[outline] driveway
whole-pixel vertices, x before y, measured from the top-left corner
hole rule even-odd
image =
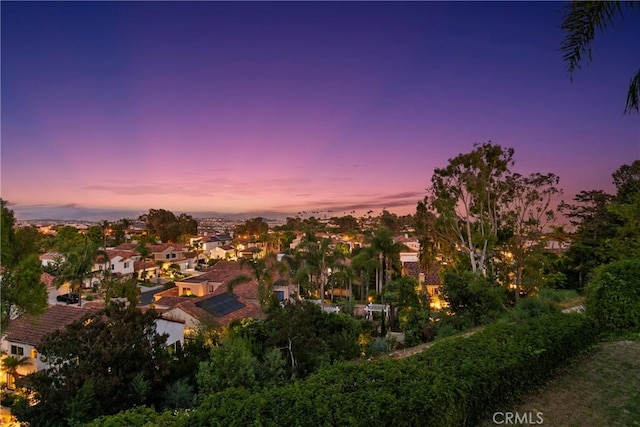
[[[69,290],[68,285],[62,285],[58,290],[54,287],[47,287],[48,299],[48,304],[51,305],[66,305],[66,303],[62,302],[58,302],[56,298],[59,295],[69,293]],[[72,305],[78,305],[76,304],[69,304]]]
[[[141,291],[142,291],[140,295],[138,306],[145,306],[150,304],[153,300],[153,298],[155,294],[164,290],[164,289],[160,284],[160,286],[152,288],[151,289],[147,288],[141,287]]]

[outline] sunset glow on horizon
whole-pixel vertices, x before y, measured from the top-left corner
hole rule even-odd
[[[564,3],[363,2],[2,2],[2,124],[1,191],[19,219],[48,218],[82,212],[148,211],[151,207],[193,213],[332,211],[336,214],[386,209],[399,214],[415,213],[416,203],[423,198],[434,168],[446,166],[447,160],[486,141],[514,148],[517,172],[557,173],[567,200],[580,190],[612,189],[611,174],[619,167],[640,158],[640,122],[638,114],[623,115],[627,86],[638,65],[640,28],[631,18],[595,38],[592,63],[586,63],[569,79],[559,50]]]

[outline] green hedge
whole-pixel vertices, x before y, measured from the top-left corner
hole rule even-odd
[[[640,259],[630,259],[604,265],[596,269],[594,276],[587,286],[587,314],[594,319],[599,327],[604,331],[610,330],[615,331],[640,330]]]
[[[360,426],[383,425],[408,426],[422,425],[437,426],[475,426],[487,412],[523,395],[550,377],[555,369],[593,344],[597,336],[595,325],[581,314],[556,314],[530,319],[517,323],[492,324],[469,338],[450,338],[434,344],[429,350],[403,360],[385,359],[371,362],[343,363],[322,370],[303,381],[254,393],[233,389],[208,396],[187,418],[176,420],[175,426]]]

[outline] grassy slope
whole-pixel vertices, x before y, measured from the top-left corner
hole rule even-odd
[[[618,341],[601,344],[597,350],[587,355],[581,360],[566,368],[541,390],[530,395],[526,401],[517,406],[502,410],[521,413],[532,412],[543,412],[544,424],[556,427],[570,426],[591,427],[640,426],[640,341]],[[485,427],[494,425],[490,418],[482,425]]]

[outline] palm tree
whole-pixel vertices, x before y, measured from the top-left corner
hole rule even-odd
[[[400,252],[404,246],[400,243],[394,242],[392,233],[388,228],[381,227],[367,238],[368,243],[378,256],[379,268],[377,275],[377,292],[382,296],[384,284],[391,280],[393,272],[393,264],[398,258]]]
[[[143,279],[143,283],[146,283],[146,268],[145,261],[151,257],[151,249],[146,246],[146,242],[142,239],[135,248],[134,251],[138,253],[140,257],[142,266]]]
[[[107,232],[112,224],[107,220],[102,220],[104,221],[99,222],[99,226],[101,227],[103,235],[104,243],[103,248],[106,249],[107,245]]]
[[[566,31],[566,35],[560,47],[570,75],[579,67],[583,54],[587,53],[587,60],[591,61],[591,44],[595,38],[596,30],[602,32],[606,30],[608,26],[613,26],[616,18],[623,18],[623,5],[630,7],[640,7],[640,2],[634,1],[609,1],[600,0],[596,1],[573,1],[567,8],[567,12],[561,25],[562,30]],[[625,109],[625,113],[630,113],[633,109],[640,113],[640,69],[631,78],[629,85]]]
[[[21,376],[17,371],[21,367],[30,365],[31,361],[29,357],[25,356],[21,357],[12,356],[8,356],[2,359],[2,369],[6,372],[7,376],[7,384],[10,385],[13,383],[12,379],[14,380]]]
[[[65,254],[64,261],[59,265],[58,273],[53,282],[57,289],[64,284],[68,283],[71,291],[79,293],[79,304],[82,305],[81,293],[85,281],[90,280],[102,271],[92,269],[96,263],[97,257],[102,257],[108,261],[104,264],[109,266],[109,255],[104,251],[98,249],[96,245],[86,241],[84,248],[70,253]]]
[[[263,311],[267,310],[272,302],[273,292],[273,287],[276,282],[288,275],[288,266],[285,262],[278,261],[274,254],[270,254],[265,257],[258,259],[241,259],[240,264],[249,268],[258,283],[258,298]],[[228,292],[232,292],[233,288],[240,284],[249,282],[252,278],[247,275],[242,274],[227,282],[227,288]]]
[[[376,255],[371,247],[364,247],[352,259],[352,268],[359,273],[360,279],[360,295],[365,301],[369,293],[369,286],[372,274],[377,271],[378,263]]]
[[[308,232],[303,239],[299,246],[299,253],[303,260],[302,267],[308,276],[309,284],[318,286],[320,290],[320,302],[321,308],[324,308],[324,297],[325,287],[327,284],[329,276],[329,269],[334,267],[337,262],[344,258],[344,254],[333,246],[331,239],[325,238],[318,240],[313,233]]]

